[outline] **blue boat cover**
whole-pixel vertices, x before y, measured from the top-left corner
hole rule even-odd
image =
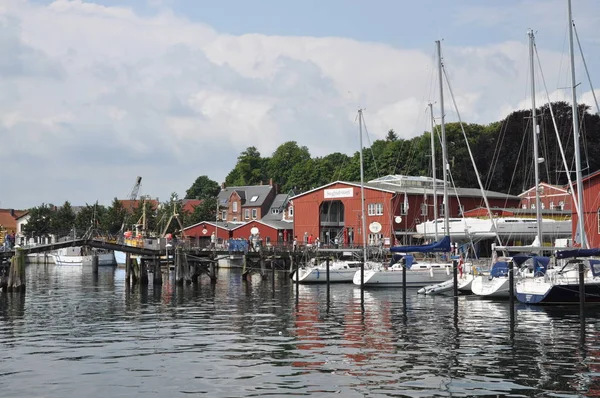
[[[499,261],[495,263],[494,263],[490,272],[490,277],[498,277],[507,276],[509,271],[508,263],[504,261]]]
[[[394,253],[402,252],[406,253],[415,252],[423,253],[442,252],[450,252],[451,248],[450,237],[446,236],[439,241],[427,245],[409,246],[394,246],[390,248],[390,251]]]
[[[592,273],[593,276],[596,277],[600,276],[600,260],[595,259],[591,259],[590,258],[589,263]]]
[[[561,259],[568,258],[581,257],[585,257],[600,256],[600,250],[598,247],[593,249],[583,249],[565,250],[556,252],[556,258]]]
[[[543,256],[533,256],[529,254],[519,254],[512,257],[513,262],[518,266],[520,266],[530,259],[532,260],[534,274],[539,275],[541,272],[542,276],[546,271],[551,258]]]

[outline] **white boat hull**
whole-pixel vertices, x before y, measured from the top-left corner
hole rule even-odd
[[[351,283],[356,273],[360,274],[360,263],[354,262],[338,261],[334,261],[330,263],[329,276],[330,283]],[[325,263],[322,263],[317,266],[302,268],[298,269],[298,276],[295,272],[292,277],[292,279],[295,283],[298,277],[298,283],[327,283],[327,271]],[[365,266],[365,273],[375,265],[371,263],[367,263]]]
[[[443,282],[426,286],[418,290],[418,294],[432,295],[445,294],[443,293],[453,292],[454,288],[454,282],[453,278]],[[466,274],[457,279],[457,288],[458,292],[467,294],[472,292],[471,290],[471,286],[474,276],[471,274]]]
[[[425,264],[414,265],[410,268],[406,270],[406,287],[421,287],[446,281],[450,274],[452,268],[452,264],[438,264],[434,265]],[[403,277],[402,266],[395,265],[387,269],[383,268],[365,271],[364,276],[364,286],[383,287],[403,286]],[[360,286],[361,284],[360,272],[354,274],[353,283]]]
[[[63,255],[53,254],[52,256],[56,265],[65,266],[73,266],[92,265],[92,256],[90,255],[85,256],[71,255]],[[98,254],[98,266],[112,266],[116,265],[114,254],[112,253],[104,253]]]
[[[508,298],[510,290],[509,289],[510,286],[508,277],[497,277],[491,278],[487,275],[478,275],[473,280],[471,286],[472,293],[478,296],[493,298]]]

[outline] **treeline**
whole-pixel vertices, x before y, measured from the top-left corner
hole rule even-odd
[[[236,166],[226,177],[226,184],[230,186],[255,185],[268,182],[271,177],[283,193],[293,189],[304,191],[338,180],[360,181],[360,155],[358,151],[352,156],[336,152],[323,157],[311,157],[307,146],[299,146],[294,140],[280,145],[270,157],[263,157],[255,147],[249,147],[239,155]],[[468,124],[463,125],[481,179],[487,189],[517,195],[534,185],[533,166],[533,145],[530,110],[522,110],[511,113],[504,120],[486,125]],[[365,180],[369,180],[389,174],[432,176],[430,132],[408,140],[400,139],[391,129],[384,140],[375,140],[370,147],[363,150]],[[540,164],[540,181],[563,186],[568,182],[552,120],[549,105],[537,109],[539,129],[539,155],[546,160]],[[452,178],[456,187],[478,187],[477,179],[459,123],[448,123],[446,127],[447,149]],[[587,105],[579,105],[582,159],[585,175],[600,169],[600,116],[590,113]],[[574,179],[574,160],[571,105],[563,101],[552,104],[559,136],[565,150],[568,166]],[[442,175],[440,138],[436,133],[436,168],[438,179]]]
[[[27,236],[46,236],[52,234],[60,237],[69,235],[80,237],[90,230],[94,230],[104,234],[115,235],[128,230],[136,231],[136,224],[141,232],[144,216],[147,232],[163,232],[170,233],[180,230],[179,222],[186,226],[207,220],[214,220],[216,215],[216,197],[205,198],[200,205],[196,206],[192,212],[184,210],[177,194],[173,192],[169,201],[162,203],[142,199],[137,203],[141,205],[129,209],[124,207],[123,202],[115,198],[110,206],[106,207],[98,204],[87,204],[76,212],[68,200],[60,206],[49,204],[43,204],[29,210],[30,217],[28,223],[23,226],[23,233]]]
[[[228,186],[244,186],[266,184],[272,179],[279,187],[280,192],[302,192],[337,180],[360,181],[360,155],[358,151],[351,156],[337,152],[323,157],[312,157],[306,146],[300,146],[293,140],[279,146],[270,157],[263,157],[255,147],[249,147],[238,156],[236,165],[227,176],[225,182]],[[533,159],[533,144],[530,109],[512,112],[504,120],[486,125],[467,124],[463,126],[478,171],[486,189],[516,195],[534,186]],[[59,207],[44,204],[30,210],[31,217],[24,230],[28,234],[67,234],[74,229],[81,231],[94,227],[113,234],[131,228],[142,221],[143,206],[128,211],[116,197],[110,206],[87,205],[76,214],[68,201]],[[409,140],[401,139],[391,129],[384,140],[375,140],[370,147],[363,150],[365,180],[369,180],[390,174],[432,176],[430,131]],[[171,216],[177,213],[184,227],[201,221],[216,220],[216,197],[220,189],[219,183],[204,175],[197,178],[186,192],[185,199],[202,199],[202,203],[191,212],[185,212],[176,193],[166,202],[153,206],[151,202],[145,202],[147,230],[172,232],[180,228],[178,224]],[[539,156],[545,159],[540,165],[540,180],[551,184],[563,185],[568,182],[552,120],[549,105],[537,109],[539,129]],[[450,122],[446,127],[447,149],[452,179],[455,186],[477,188],[478,184],[460,124]],[[583,175],[600,170],[600,116],[590,113],[587,105],[579,105]],[[552,104],[560,141],[563,145],[572,179],[574,179],[574,153],[571,106],[563,101]],[[436,168],[438,179],[442,174],[442,154],[438,131],[435,136]]]

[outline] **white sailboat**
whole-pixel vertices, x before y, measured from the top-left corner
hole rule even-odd
[[[558,251],[556,255],[557,259],[571,259],[561,266],[551,270],[544,276],[520,281],[516,284],[515,288],[517,299],[521,302],[529,304],[558,304],[581,303],[579,267],[583,268],[583,276],[584,302],[600,302],[600,260],[584,258],[600,256],[600,248],[589,249],[586,237],[583,214],[583,186],[579,143],[580,139],[574,61],[573,22],[571,8],[571,1],[568,0],[569,37],[572,105],[576,182],[577,197],[574,201],[578,222],[575,237],[576,242],[580,243],[581,248],[570,250]]]
[[[446,236],[441,240],[429,245],[393,247],[389,250],[393,253],[401,253],[402,262],[397,262],[390,267],[382,266],[368,270],[354,276],[354,284],[364,286],[376,286],[381,287],[406,285],[412,287],[420,287],[445,281],[449,276],[453,266],[452,262],[413,262],[413,257],[408,253],[417,252],[425,253],[440,252],[448,253],[451,251],[450,238]],[[435,41],[437,46],[440,93],[441,127],[443,163],[444,199],[444,210],[445,230],[449,231],[448,222],[449,213],[448,198],[447,169],[447,152],[445,140],[445,132],[442,64],[440,41]],[[433,205],[437,208],[437,202]],[[406,280],[403,279],[406,274]]]
[[[529,42],[529,49],[531,84],[531,95],[532,131],[533,147],[534,151],[533,155],[535,186],[536,234],[534,242],[528,249],[541,251],[543,248],[542,231],[541,204],[539,193],[539,164],[544,160],[539,158],[538,141],[539,130],[536,113],[535,90],[534,47],[534,35],[533,30],[528,30]],[[478,296],[493,298],[508,298],[510,294],[510,281],[507,261],[493,262],[489,275],[479,275],[473,279],[471,286],[472,293]],[[515,273],[513,280],[517,280],[523,278],[533,277],[532,273],[528,272],[528,267],[524,268]],[[508,261],[513,261],[513,259],[508,259]],[[518,265],[516,261],[513,262]]]

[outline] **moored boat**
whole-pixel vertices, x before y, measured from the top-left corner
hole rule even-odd
[[[332,283],[351,283],[356,273],[360,275],[361,263],[356,261],[340,260],[332,260],[329,265],[329,281]],[[327,283],[327,265],[325,260],[317,265],[298,269],[298,274],[294,273],[291,280],[295,281],[298,279],[299,283]],[[367,262],[365,265],[365,273],[371,268],[378,266],[378,263],[372,262]]]
[[[65,266],[74,266],[91,265],[93,255],[97,255],[98,259],[98,266],[110,266],[117,265],[113,251],[103,251],[97,250],[95,253],[85,254],[82,247],[68,247],[59,249],[51,255],[56,265]]]

